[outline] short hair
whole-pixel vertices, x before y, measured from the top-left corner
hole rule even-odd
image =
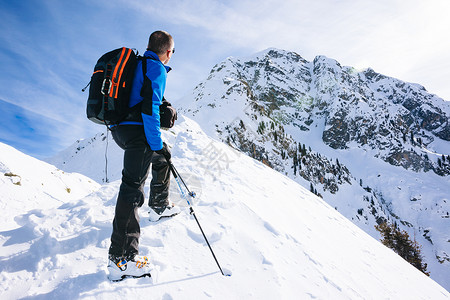
[[[156,31],[154,32],[150,35],[147,50],[153,51],[154,52],[159,55],[163,54],[172,47],[173,42],[173,38],[170,34],[165,31]]]

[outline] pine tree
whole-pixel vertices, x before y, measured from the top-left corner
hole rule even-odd
[[[294,167],[294,176],[296,176],[297,170],[296,156],[294,156],[293,169]]]
[[[241,118],[239,125],[240,123],[240,127],[245,130],[246,129],[244,124]]]
[[[399,255],[419,270],[425,274],[429,276],[429,274],[427,271],[427,264],[423,262],[421,252],[421,248],[417,241],[412,241],[406,231],[402,231],[398,229],[396,225],[390,224],[386,222],[375,226],[376,230],[380,232],[382,236],[381,242],[386,246],[392,249]]]
[[[264,134],[265,129],[266,127],[264,121],[261,121],[258,126],[257,132],[260,134]]]
[[[414,136],[414,134],[411,130],[411,144],[414,145],[415,145]]]

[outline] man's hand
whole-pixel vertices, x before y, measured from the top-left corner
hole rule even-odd
[[[168,162],[169,162],[171,158],[171,154],[165,142],[163,142],[163,148],[159,150],[155,151],[157,153],[164,156]]]

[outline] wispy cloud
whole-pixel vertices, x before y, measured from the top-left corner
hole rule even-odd
[[[247,0],[231,1],[208,1],[204,0],[180,1],[174,0],[147,6],[141,1],[134,1],[133,5],[149,14],[162,15],[170,6],[170,15],[169,22],[180,25],[190,26],[195,32],[191,32],[194,43],[202,37],[207,40],[217,55],[224,51],[238,56],[245,51],[257,51],[270,47],[274,47],[295,51],[310,60],[320,53],[336,59],[344,64],[362,68],[371,67],[379,72],[405,80],[420,83],[450,101],[450,87],[443,82],[450,77],[450,39],[446,38],[450,29],[450,19],[446,16],[450,10],[450,2],[445,0],[431,0],[426,2],[418,0],[406,1],[397,0],[365,1],[337,0],[315,1],[274,0],[258,1]]]

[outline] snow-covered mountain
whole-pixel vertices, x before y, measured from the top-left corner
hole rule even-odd
[[[181,117],[178,124],[169,132],[164,132],[164,137],[172,147],[173,161],[189,186],[200,195],[194,200],[194,208],[220,263],[233,276],[225,277],[221,276],[194,220],[177,192],[175,183],[171,187],[172,199],[185,209],[175,218],[157,223],[147,221],[145,208],[141,209],[141,253],[148,254],[158,275],[152,284],[148,278],[112,283],[106,279],[106,258],[115,202],[120,183],[119,174],[112,169],[110,182],[100,185],[78,174],[63,172],[50,165],[31,158],[6,145],[0,144],[0,188],[2,192],[0,204],[9,217],[0,221],[1,262],[0,267],[0,294],[2,299],[34,298],[51,299],[118,299],[142,297],[155,299],[450,299],[450,293],[377,241],[365,233],[321,199],[289,178],[225,145],[208,137],[194,121]],[[104,140],[100,136],[85,142],[79,141],[72,159],[81,159],[91,162],[81,173],[90,173],[92,168],[102,167]],[[122,155],[117,148],[111,146],[109,154]]]
[[[379,74],[371,69],[360,71],[340,65],[337,61],[320,55],[311,62],[294,53],[276,49],[269,49],[247,58],[229,58],[214,67],[208,78],[197,86],[191,94],[176,103],[183,113],[197,121],[207,134],[227,143],[291,178],[322,197],[327,202],[373,237],[379,237],[373,226],[387,220],[405,230],[422,245],[426,263],[433,278],[450,289],[450,232],[449,228],[450,194],[450,103],[426,91],[424,87]]]
[[[47,159],[46,161],[68,172],[74,172],[81,173],[101,184],[102,183],[113,181],[121,178],[123,152],[113,140],[111,135],[105,126],[105,131],[99,133],[93,137],[86,139],[77,140],[70,146],[53,157]],[[88,157],[95,159],[86,159]]]

